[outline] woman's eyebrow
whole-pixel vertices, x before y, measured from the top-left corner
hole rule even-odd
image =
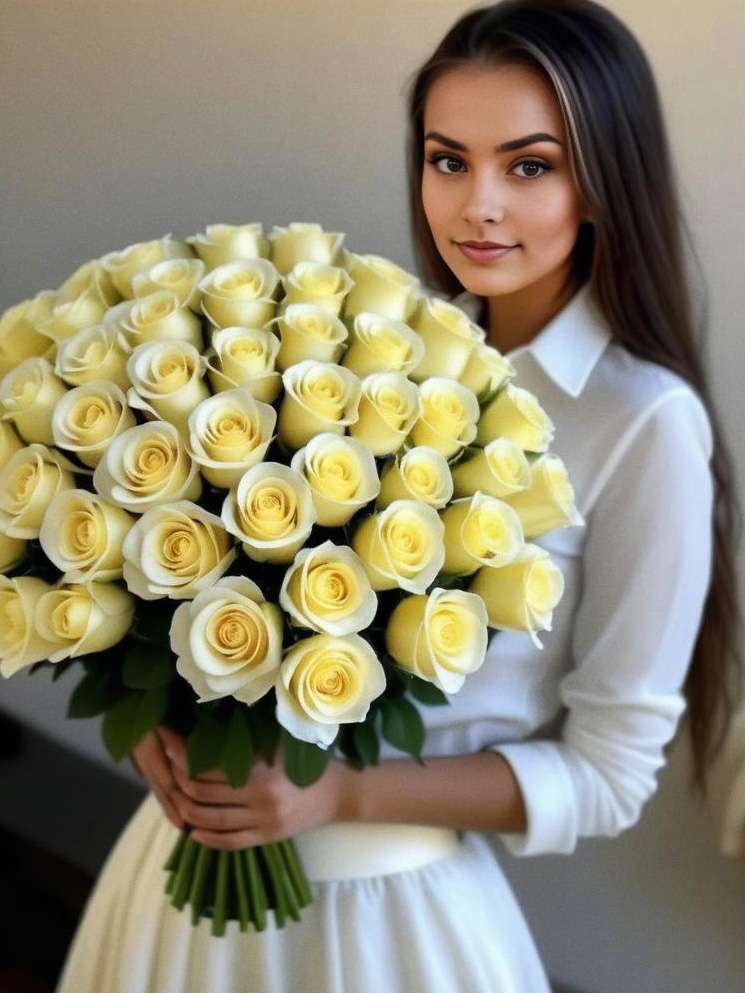
[[[562,143],[555,137],[546,133],[535,133],[521,138],[508,141],[494,148],[497,153],[501,153],[516,150],[535,143],[544,142],[552,142],[564,148]],[[461,151],[467,152],[468,150],[466,146],[435,131],[430,131],[424,138],[425,141],[430,139],[435,140],[448,147]]]

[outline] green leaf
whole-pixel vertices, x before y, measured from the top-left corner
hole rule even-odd
[[[451,701],[445,693],[437,686],[421,678],[413,677],[408,688],[412,696],[418,701],[425,704],[437,706],[446,705],[451,705]]]
[[[218,718],[211,714],[201,715],[196,726],[187,738],[187,755],[190,777],[195,778],[212,768],[221,768],[234,788],[244,785],[248,778],[253,762],[253,746],[250,723],[249,707],[236,701],[229,719]]]
[[[121,696],[122,690],[118,685],[114,674],[107,666],[97,666],[89,669],[72,692],[68,705],[67,718],[85,718],[97,716],[112,706]]]
[[[161,645],[141,643],[131,643],[125,654],[122,678],[125,685],[131,689],[150,689],[166,685],[173,680],[175,673],[175,665],[170,649]]]
[[[380,743],[378,734],[375,726],[378,710],[374,710],[364,722],[354,725],[354,742],[357,750],[365,765],[378,765],[379,761]]]
[[[246,704],[238,704],[234,709],[228,728],[223,747],[221,759],[221,766],[233,788],[243,786],[248,778],[253,762],[253,747]]]
[[[167,708],[168,695],[166,687],[159,687],[142,691],[130,691],[105,712],[103,721],[102,732],[105,745],[115,761],[119,761],[128,754],[146,732],[152,729],[162,720]]]
[[[55,682],[72,666],[79,660],[75,659],[67,658],[55,664],[52,676],[52,681]]]
[[[262,702],[251,706],[249,714],[252,735],[256,751],[269,765],[273,764],[275,753],[280,737],[280,728],[274,716],[273,710],[266,709]]]
[[[313,744],[296,739],[282,727],[281,732],[281,743],[285,770],[289,778],[297,785],[302,787],[310,785],[318,780],[324,772],[331,755],[332,749],[330,744],[327,750]]]
[[[409,701],[402,697],[397,697],[392,699],[383,699],[379,702],[382,713],[382,730],[384,738],[393,746],[412,755],[417,758],[421,758],[421,750],[425,737],[425,728],[421,717],[415,706]]]
[[[187,738],[186,748],[190,778],[196,778],[204,772],[219,766],[221,758],[223,744],[227,730],[225,724],[211,716],[199,718],[198,722]]]

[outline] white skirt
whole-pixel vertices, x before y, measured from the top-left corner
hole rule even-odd
[[[550,993],[550,986],[522,912],[487,840],[477,832],[452,833],[457,845],[424,842],[434,853],[424,865],[390,871],[390,859],[384,874],[354,879],[311,881],[314,902],[279,930],[270,912],[265,932],[240,932],[237,922],[229,921],[224,937],[212,937],[209,919],[191,926],[188,906],[181,912],[171,906],[164,892],[166,873],[161,869],[179,833],[163,813],[153,794],[149,794],[130,820],[109,855],[89,899],[66,962],[56,993],[329,993],[521,993]]]

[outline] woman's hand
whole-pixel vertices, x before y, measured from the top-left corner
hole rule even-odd
[[[232,788],[222,770],[212,769],[194,780],[189,778],[184,740],[171,730],[161,727],[157,730],[164,743],[169,763],[169,772],[176,784],[176,790],[165,794],[183,820],[194,828],[192,836],[196,841],[214,848],[230,851],[283,840],[309,828],[345,818],[346,813],[348,776],[355,773],[340,760],[331,760],[321,778],[309,787],[297,787],[285,774],[279,750],[273,767],[258,758],[254,763],[248,780],[243,787]]]
[[[163,741],[158,729],[146,733],[135,746],[130,754],[133,762],[145,779],[158,800],[167,818],[179,829],[184,828],[184,821],[179,812],[173,799],[179,791],[175,780],[170,762],[166,755]]]

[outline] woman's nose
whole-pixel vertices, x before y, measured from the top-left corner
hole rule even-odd
[[[479,225],[491,221],[499,224],[504,218],[504,203],[495,183],[488,179],[484,178],[475,180],[469,186],[462,208],[463,219],[470,224]]]

